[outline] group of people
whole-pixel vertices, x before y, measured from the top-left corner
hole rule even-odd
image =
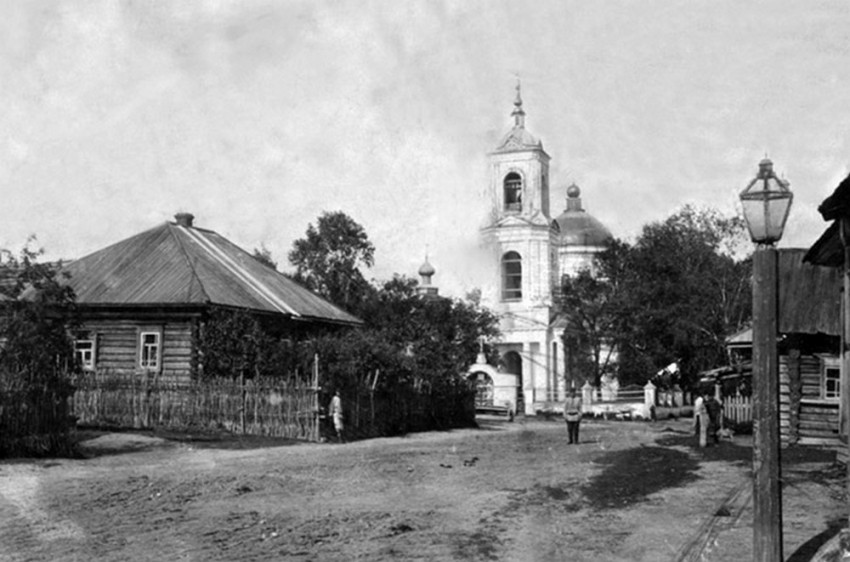
[[[712,393],[707,392],[698,396],[694,404],[694,421],[695,433],[699,440],[699,445],[704,448],[710,444],[718,444],[720,440],[722,406]],[[582,400],[577,394],[576,389],[571,388],[564,404],[563,415],[567,428],[569,444],[578,444],[580,425],[582,414]],[[329,405],[329,414],[332,420],[338,442],[344,442],[343,410],[339,391],[336,391]]]
[[[720,434],[722,414],[722,404],[709,392],[705,392],[697,397],[694,403],[694,424],[695,434],[698,438],[700,447],[705,447],[711,444],[718,444],[720,440]]]
[[[695,433],[702,448],[712,444],[719,444],[722,415],[722,406],[712,393],[706,392],[699,395],[694,404],[694,417]],[[564,404],[563,416],[567,426],[569,444],[579,444],[579,432],[582,415],[582,399],[578,397],[575,389],[571,389]]]

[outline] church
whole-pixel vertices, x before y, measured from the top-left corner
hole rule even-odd
[[[583,209],[580,188],[574,184],[567,188],[565,209],[554,217],[550,205],[550,157],[544,149],[542,142],[526,129],[520,86],[518,86],[512,114],[513,126],[488,156],[489,175],[488,204],[489,212],[480,233],[490,267],[489,274],[493,280],[482,296],[482,303],[499,316],[502,339],[495,344],[503,361],[499,371],[515,375],[518,387],[516,413],[533,414],[548,402],[564,400],[571,377],[566,373],[563,340],[564,321],[555,304],[562,276],[575,274],[583,268],[592,268],[594,255],[605,249],[612,238],[610,230]]]

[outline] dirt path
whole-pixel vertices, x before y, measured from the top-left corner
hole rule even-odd
[[[557,422],[485,423],[482,429],[422,434],[339,445],[303,445],[239,449],[219,449],[143,436],[108,435],[86,442],[89,451],[105,453],[90,459],[0,463],[0,561],[47,560],[371,560],[559,560],[654,561],[675,559],[706,523],[706,519],[739,490],[748,473],[748,463],[741,461],[741,447],[728,443],[712,457],[689,448],[688,422],[584,422],[580,446],[565,445],[565,429]]]

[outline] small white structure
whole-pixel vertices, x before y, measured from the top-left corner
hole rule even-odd
[[[468,371],[468,380],[475,383],[477,388],[476,399],[476,412],[487,413],[502,413],[513,419],[517,412],[518,380],[516,375],[499,371],[487,363],[483,351],[478,354],[476,362]]]

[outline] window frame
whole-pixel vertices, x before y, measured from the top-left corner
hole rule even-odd
[[[820,395],[822,400],[826,400],[832,402],[838,402],[841,397],[841,362],[839,357],[825,357],[821,356],[821,390]],[[831,378],[835,383],[834,395],[830,392],[828,383]],[[837,372],[837,377],[829,377],[828,372],[833,371]]]
[[[163,330],[155,327],[143,327],[138,329],[137,345],[138,343],[137,364],[137,368],[143,371],[150,372],[160,372],[162,368],[163,344]],[[155,364],[150,364],[150,358],[147,356],[148,364],[145,363],[146,355],[146,350],[153,346],[155,345]],[[156,336],[156,343],[154,344],[146,344],[144,338],[149,335]]]
[[[522,288],[523,282],[523,278],[522,255],[515,251],[508,251],[503,254],[501,260],[501,271],[502,289],[501,293],[502,301],[507,302],[517,302],[523,300],[523,292]],[[508,266],[517,266],[518,271],[508,271]],[[519,281],[515,283],[509,283],[509,279],[515,279]]]
[[[92,371],[96,370],[97,360],[97,346],[96,335],[90,335],[78,336],[74,341],[74,357],[80,366],[85,371]],[[90,349],[84,350],[79,349],[79,344],[90,344]],[[86,351],[90,357],[88,361],[87,361],[84,356]]]

